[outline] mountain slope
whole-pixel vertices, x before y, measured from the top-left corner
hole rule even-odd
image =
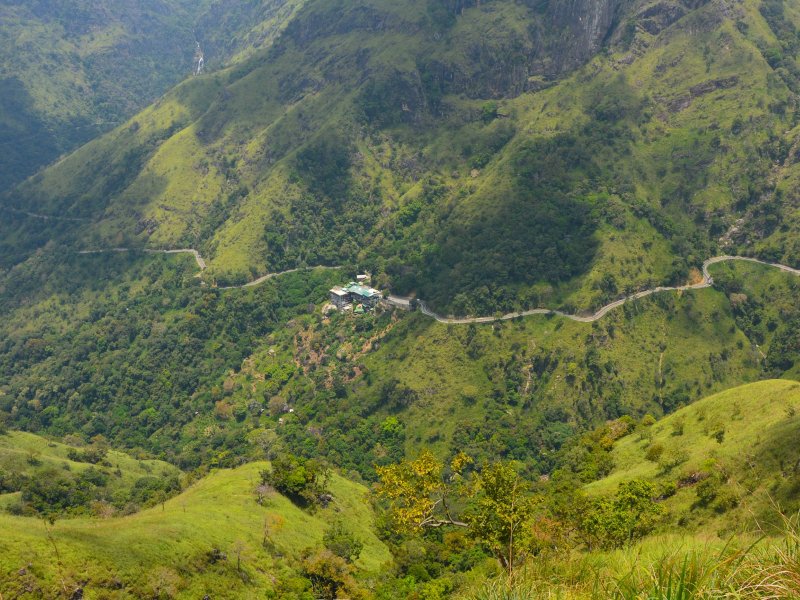
[[[73,498],[61,498],[63,507],[52,506],[52,510],[84,515],[92,512],[92,502],[97,512],[111,513],[120,510],[136,510],[141,504],[153,501],[157,493],[179,491],[181,472],[173,465],[160,461],[139,458],[108,448],[106,444],[79,445],[55,442],[30,433],[10,432],[0,436],[0,509],[21,514],[43,509],[48,502],[54,502],[54,496],[46,496],[57,484],[64,490],[72,490]],[[35,484],[34,480],[47,481],[50,486]]]
[[[259,506],[254,491],[265,463],[254,463],[232,470],[216,471],[192,485],[180,495],[156,507],[131,516],[109,519],[74,519],[59,521],[47,528],[42,520],[0,514],[0,593],[14,597],[56,596],[66,589],[121,598],[140,598],[146,595],[178,598],[214,597],[263,598],[266,591],[284,598],[300,597],[307,583],[299,583],[289,564],[307,547],[321,547],[323,533],[338,514],[364,543],[363,557],[356,564],[361,573],[374,573],[392,556],[372,531],[373,515],[364,498],[367,489],[334,475],[330,483],[334,500],[330,507],[310,515],[275,493]]]
[[[463,314],[558,301],[582,308],[595,306],[629,288],[690,278],[690,269],[720,247],[792,262],[797,257],[791,215],[796,211],[794,141],[795,47],[788,42],[797,13],[792,2],[642,3],[599,1],[515,4],[501,0],[474,5],[371,0],[347,5],[313,1],[298,10],[272,49],[258,53],[231,68],[182,85],[142,115],[19,188],[4,201],[19,209],[88,220],[56,224],[17,215],[10,219],[3,253],[6,266],[53,236],[71,247],[145,243],[157,247],[194,246],[210,258],[209,281],[234,282],[299,264],[360,262],[400,292],[415,291],[438,306]]]
[[[794,514],[800,504],[798,469],[800,454],[795,441],[800,430],[800,382],[786,380],[769,380],[734,388],[698,401],[666,417],[650,427],[619,440],[610,455],[616,467],[608,477],[587,486],[591,494],[613,491],[619,483],[632,479],[646,479],[670,486],[673,495],[663,502],[669,513],[669,526],[715,531],[724,537],[727,531],[764,527],[774,522],[778,508],[788,515]]]
[[[374,467],[430,445],[443,457],[466,447],[477,459],[505,456],[523,461],[531,473],[546,473],[555,468],[558,450],[575,434],[622,415],[664,414],[712,393],[766,376],[796,376],[799,367],[797,277],[756,264],[713,265],[711,273],[720,287],[682,293],[664,293],[630,303],[594,323],[580,323],[542,315],[492,325],[442,325],[421,314],[390,313],[361,317],[322,314],[329,288],[353,276],[345,272],[317,271],[290,274],[244,290],[216,290],[198,285],[192,258],[115,253],[92,255],[64,253],[54,274],[46,255],[15,270],[0,295],[4,319],[0,327],[0,417],[16,428],[60,435],[81,430],[88,436],[102,434],[119,447],[140,447],[187,470],[206,464],[235,465],[241,456],[254,456],[246,435],[260,429],[272,430],[285,448],[305,456],[324,456],[338,467],[374,477]]]
[[[276,0],[241,2],[166,0],[144,3],[117,3],[106,0],[34,1],[3,0],[0,4],[0,19],[4,24],[0,36],[0,190],[5,190],[65,153],[120,124],[194,71],[198,42],[205,56],[207,68],[217,68],[243,52],[267,46],[299,2]],[[219,18],[224,5],[225,19]]]

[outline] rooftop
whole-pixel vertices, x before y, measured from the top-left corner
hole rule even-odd
[[[380,295],[380,291],[360,285],[354,282],[351,282],[343,289],[347,292],[358,295],[363,297],[370,298],[375,296]]]

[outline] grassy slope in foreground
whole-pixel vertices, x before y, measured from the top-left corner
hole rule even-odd
[[[58,521],[52,529],[52,542],[48,538],[43,521],[0,514],[0,592],[10,597],[25,597],[25,590],[31,591],[31,597],[51,597],[62,589],[62,577],[69,590],[81,584],[88,595],[113,594],[101,597],[132,598],[152,594],[159,586],[172,588],[175,597],[200,598],[207,594],[212,597],[263,598],[266,590],[273,589],[276,581],[292,575],[276,556],[296,556],[306,547],[320,547],[324,531],[338,513],[342,515],[347,525],[365,543],[357,567],[372,573],[392,557],[372,531],[373,517],[364,499],[365,489],[336,475],[332,477],[330,488],[335,499],[331,506],[312,515],[301,510],[277,493],[260,506],[256,502],[253,490],[266,463],[252,463],[233,470],[216,471],[165,504],[128,517],[107,520],[81,519]],[[227,561],[211,562],[208,554],[214,547],[229,555]],[[262,544],[266,526],[271,530],[269,538],[274,548],[272,555]],[[237,573],[235,549],[241,547],[241,567],[244,575]],[[60,567],[55,552],[56,546],[61,559]]]
[[[588,486],[589,493],[610,493],[623,481],[639,478],[677,484],[677,493],[664,502],[672,522],[701,531],[716,532],[724,536],[730,530],[753,525],[753,518],[762,526],[775,514],[775,503],[787,512],[797,510],[800,450],[796,442],[800,433],[800,383],[788,380],[769,380],[741,386],[703,399],[664,418],[642,433],[634,433],[620,440],[612,452],[615,468],[609,476]],[[722,481],[717,498],[704,511],[698,503],[697,483],[690,483],[692,475],[696,480],[698,473],[701,478],[716,477]],[[664,456],[681,455],[682,463],[669,470],[646,458],[647,450],[655,446],[662,446]],[[719,504],[721,498],[735,499],[736,506]]]
[[[568,600],[604,598],[626,599],[709,598],[797,598],[800,591],[800,532],[797,511],[800,449],[796,442],[800,428],[800,383],[788,380],[768,380],[740,386],[705,398],[617,441],[612,453],[616,468],[609,476],[586,486],[590,495],[613,494],[619,484],[630,479],[650,479],[662,484],[680,479],[684,473],[728,473],[722,489],[738,497],[738,506],[719,513],[714,507],[695,507],[697,483],[678,489],[677,493],[663,502],[669,513],[668,531],[646,537],[638,543],[619,549],[564,553],[543,553],[518,570],[512,585],[502,576],[482,582],[459,597],[463,600],[495,600],[517,598],[558,598]],[[678,448],[685,450],[686,461],[666,474],[644,456],[647,449],[656,444],[664,445],[665,453]],[[725,431],[721,442],[709,436],[720,423]],[[752,531],[754,518],[763,530]],[[674,436],[681,421],[683,434]],[[782,521],[778,509],[790,516]]]

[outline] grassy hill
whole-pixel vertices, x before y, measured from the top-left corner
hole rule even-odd
[[[271,49],[258,51],[231,67],[185,83],[132,120],[16,190],[4,203],[88,221],[49,223],[10,214],[3,237],[2,257],[7,267],[53,240],[75,247],[133,244],[197,247],[210,259],[209,281],[234,282],[298,264],[359,262],[396,290],[414,293],[457,313],[490,313],[497,309],[543,303],[595,307],[627,289],[690,279],[692,268],[721,248],[792,262],[796,257],[793,137],[796,125],[790,102],[796,86],[795,9],[793,2],[749,0],[728,11],[715,2],[658,4],[582,1],[561,10],[557,3],[528,5],[499,0],[479,4],[368,0],[344,6],[312,1],[297,9]],[[585,14],[595,15],[596,28],[586,26]]]
[[[623,599],[682,598],[795,598],[800,591],[798,556],[800,492],[797,468],[799,453],[795,441],[800,427],[796,409],[800,408],[800,382],[775,379],[744,385],[706,397],[661,419],[641,422],[633,433],[614,441],[609,455],[615,466],[609,475],[584,487],[591,503],[614,495],[624,482],[644,481],[653,483],[659,496],[654,500],[662,509],[657,528],[644,538],[613,549],[570,545],[570,528],[562,529],[557,542],[545,536],[544,550],[518,569],[512,582],[502,576],[477,583],[456,597],[474,600],[541,597],[574,599],[605,598]],[[550,502],[561,492],[551,488],[547,497]],[[545,521],[538,526],[544,531],[554,523]]]
[[[263,598],[265,593],[282,598],[292,598],[306,589],[290,566],[306,547],[321,547],[323,533],[334,519],[340,518],[365,544],[357,566],[362,574],[375,574],[391,557],[385,545],[376,538],[372,528],[374,518],[365,500],[366,489],[335,475],[329,486],[335,499],[329,507],[309,515],[278,494],[271,495],[262,506],[257,503],[254,491],[265,463],[254,463],[235,469],[212,472],[178,496],[154,508],[123,518],[58,520],[51,528],[38,519],[0,515],[0,593],[15,598],[51,596],[81,588],[88,597],[136,598],[148,595],[173,598],[222,597]]]
[[[183,474],[175,466],[162,461],[134,458],[128,454],[110,449],[101,452],[87,453],[92,447],[85,444],[69,445],[24,432],[10,432],[0,436],[0,472],[4,477],[4,485],[0,490],[0,509],[12,509],[20,503],[21,492],[3,488],[11,488],[11,480],[21,477],[20,486],[26,488],[24,479],[37,478],[51,478],[58,474],[67,472],[78,480],[89,470],[100,473],[104,481],[99,497],[105,498],[109,506],[114,501],[122,507],[127,504],[131,510],[133,505],[127,503],[138,483],[141,490],[143,482],[164,481],[172,478],[177,480]],[[143,488],[132,502],[153,500]]]
[[[769,380],[734,388],[698,401],[617,442],[611,454],[615,467],[609,476],[588,486],[589,493],[600,494],[614,490],[621,482],[636,478],[652,480],[662,485],[671,485],[674,494],[663,502],[669,513],[669,528],[684,527],[691,530],[712,532],[724,537],[730,532],[763,527],[767,529],[774,523],[777,508],[790,515],[800,508],[798,465],[800,454],[795,441],[800,430],[800,381]]]

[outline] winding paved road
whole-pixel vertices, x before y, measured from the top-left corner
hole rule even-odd
[[[602,307],[595,314],[583,316],[565,313],[554,309],[541,308],[509,313],[499,316],[473,317],[456,318],[443,316],[436,313],[422,300],[416,300],[417,305],[422,313],[443,324],[471,324],[490,323],[535,315],[557,315],[577,322],[590,323],[598,320],[608,313],[629,301],[639,299],[657,293],[671,291],[682,291],[712,287],[714,282],[708,270],[711,265],[731,261],[751,262],[771,267],[800,277],[800,270],[782,264],[772,263],[749,257],[723,255],[707,259],[702,266],[702,281],[695,284],[670,287],[661,286],[641,291],[614,301]],[[138,251],[150,254],[192,254],[201,272],[207,268],[206,262],[197,250],[189,248],[168,250],[142,249]],[[254,287],[270,279],[287,274],[305,270],[304,268],[294,268],[285,271],[267,274],[252,281],[241,285],[219,287],[220,290],[240,289]],[[393,295],[388,295],[385,299],[390,305],[408,310],[412,307],[412,298]],[[138,250],[129,248],[113,248],[107,249],[78,251],[79,254],[94,254],[112,252],[129,252]],[[317,266],[308,268],[337,270],[340,266]]]
[[[164,250],[152,249],[140,249],[119,247],[115,248],[77,251],[82,255],[108,253],[141,252],[149,254],[188,254],[192,255],[199,268],[201,273],[207,268],[207,264],[201,255],[197,250],[188,248]],[[325,266],[323,265],[304,268],[300,267],[291,269],[285,271],[267,274],[245,284],[230,286],[220,286],[215,289],[226,290],[247,288],[256,286],[270,279],[287,274],[302,271],[308,269],[315,269],[336,270],[342,268],[338,266]]]
[[[800,277],[800,270],[784,265],[766,262],[755,258],[736,256],[723,255],[708,259],[703,263],[702,268],[703,279],[700,283],[682,286],[668,287],[661,286],[641,291],[619,299],[602,307],[594,314],[585,316],[575,315],[552,309],[540,308],[518,312],[508,313],[500,316],[453,318],[440,315],[431,310],[424,301],[417,300],[421,312],[441,323],[450,324],[460,324],[489,323],[510,320],[515,318],[536,315],[557,315],[577,322],[590,323],[598,320],[612,310],[621,306],[631,300],[639,299],[656,293],[670,291],[681,291],[706,288],[713,286],[713,280],[707,268],[711,265],[729,261],[743,261],[756,263],[776,268]],[[411,298],[390,295],[387,299],[389,303],[402,308],[410,308]]]

